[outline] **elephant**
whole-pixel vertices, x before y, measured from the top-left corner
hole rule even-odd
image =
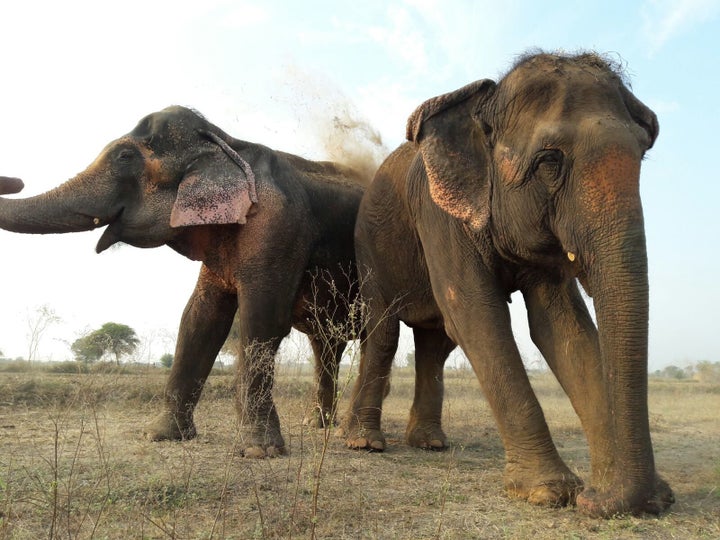
[[[205,382],[237,312],[241,343],[235,385],[242,454],[247,457],[265,457],[286,453],[272,392],[275,354],[282,339],[294,328],[307,334],[316,360],[317,394],[316,414],[308,420],[318,427],[332,420],[338,369],[343,350],[355,330],[346,326],[358,289],[354,258],[353,233],[359,201],[372,176],[338,163],[313,161],[231,137],[194,110],[174,105],[144,117],[131,132],[108,144],[88,169],[46,193],[23,199],[0,198],[0,228],[21,233],[64,233],[106,227],[96,247],[98,254],[120,241],[143,249],[166,245],[190,259],[202,261],[199,277],[181,319],[174,361],[164,390],[163,409],[144,432],[153,441],[191,439],[198,433],[192,416]],[[23,182],[7,177],[0,179],[0,194],[19,191]]]
[[[537,52],[523,56],[498,82],[487,78],[423,102],[408,119],[405,142],[385,159],[361,202],[354,234],[362,297],[368,308],[367,327],[373,329],[363,344],[358,375],[340,431],[349,448],[386,449],[381,424],[383,390],[398,343],[400,320],[412,329],[415,343],[416,387],[405,439],[412,446],[442,450],[447,444],[441,422],[444,362],[458,345],[473,367],[496,421],[505,452],[504,482],[507,493],[535,504],[557,506],[573,504],[589,515],[661,513],[675,501],[670,486],[656,474],[647,406],[648,270],[639,181],[641,159],[653,145],[659,131],[657,116],[631,93],[617,64],[591,51],[571,55]],[[587,488],[560,458],[530,383],[512,331],[508,304],[514,291],[520,291],[525,301],[531,337],[572,402],[588,441],[592,473]],[[578,282],[594,300],[597,327],[579,290]]]
[[[24,189],[24,183],[21,179],[9,177],[0,177],[0,194],[13,194],[18,193]]]

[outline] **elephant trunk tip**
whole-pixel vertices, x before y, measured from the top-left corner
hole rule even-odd
[[[10,177],[0,176],[0,195],[12,194],[19,193],[24,188],[24,184],[22,180],[18,178]]]

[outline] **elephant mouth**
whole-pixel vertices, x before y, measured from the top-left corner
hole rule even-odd
[[[120,220],[123,210],[121,209],[115,216],[107,221],[107,225],[96,246],[96,253],[100,254],[115,244],[121,241],[121,234],[122,226]]]
[[[570,269],[566,271],[566,276],[576,278],[587,295],[591,298],[593,296],[588,277],[588,269],[585,262],[581,256],[579,256],[576,249],[568,250],[563,250],[566,254],[564,263],[565,267]]]
[[[576,277],[588,297],[592,298],[593,295],[587,275],[587,274],[583,269],[577,273]]]

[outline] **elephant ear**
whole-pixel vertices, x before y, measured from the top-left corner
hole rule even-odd
[[[488,221],[490,212],[490,187],[489,172],[490,158],[487,132],[489,128],[482,116],[483,106],[496,87],[495,81],[484,79],[470,84],[457,90],[431,99],[420,105],[408,119],[406,135],[407,139],[418,144],[427,174],[431,197],[436,204],[452,216],[465,222],[474,230],[481,230]]]
[[[199,159],[194,163],[180,183],[176,199],[171,213],[170,226],[175,227],[216,224],[246,223],[248,213],[253,203],[257,203],[255,177],[250,165],[219,136],[208,131],[199,132],[217,144],[222,151],[213,152]]]

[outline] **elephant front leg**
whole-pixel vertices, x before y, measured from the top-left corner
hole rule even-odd
[[[537,505],[557,507],[574,503],[576,495],[582,488],[582,482],[567,466],[560,457],[553,442],[539,403],[530,384],[510,329],[510,320],[503,317],[502,331],[482,345],[478,343],[464,344],[467,355],[480,381],[497,423],[505,450],[506,458],[504,481],[506,491],[512,496],[520,498]],[[494,325],[500,319],[491,318]]]
[[[592,475],[590,485],[577,497],[578,507],[586,513],[595,516],[610,516],[624,512],[657,514],[666,509],[675,499],[668,483],[657,476],[639,493],[633,469],[626,456],[619,455],[617,448],[621,438],[610,410],[606,387],[610,383],[603,374],[598,333],[575,282],[559,284],[540,283],[524,292],[532,338],[568,395],[580,419],[587,438],[590,452]],[[652,455],[644,461],[652,461]],[[628,392],[637,390],[628,387]]]
[[[578,477],[570,471],[559,455],[550,435],[542,410],[530,384],[512,333],[509,311],[504,297],[487,285],[484,290],[489,291],[479,303],[473,290],[463,291],[464,286],[478,281],[455,279],[444,289],[450,293],[442,298],[447,332],[464,350],[479,380],[497,423],[505,450],[506,462],[504,477],[505,488],[509,495],[524,499],[533,504],[548,506],[562,506],[573,503],[582,484]]]
[[[306,416],[303,423],[308,426],[322,428],[334,425],[336,414],[337,395],[339,368],[342,354],[346,346],[346,342],[323,336],[309,336],[315,359],[315,368],[317,389],[316,394],[316,401],[313,405],[311,413]]]
[[[440,450],[446,448],[446,437],[441,425],[441,420],[444,390],[443,375],[444,364],[449,354],[456,346],[447,336],[443,330],[429,330],[417,328],[414,331],[415,351],[415,367],[416,375],[414,399],[406,432],[406,442],[411,446],[427,449]]]
[[[154,441],[192,439],[198,434],[193,420],[193,412],[215,359],[227,336],[237,307],[237,299],[234,291],[229,292],[222,287],[210,272],[203,266],[197,285],[186,306],[181,320],[175,354],[169,377],[164,390],[163,409],[158,415],[145,429],[146,437]]]

